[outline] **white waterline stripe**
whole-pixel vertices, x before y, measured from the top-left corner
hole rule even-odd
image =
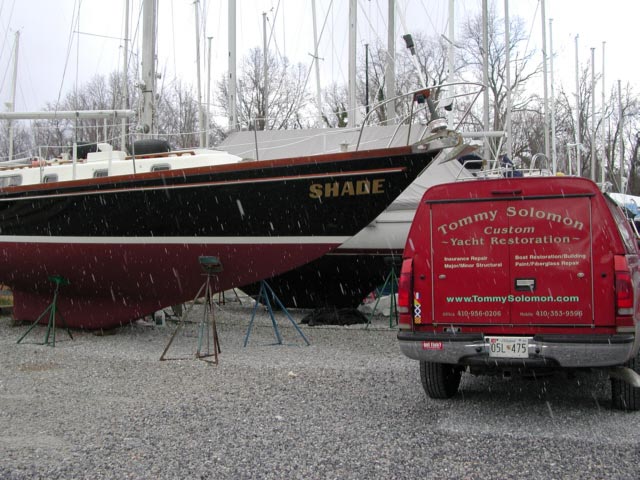
[[[67,237],[61,236],[0,236],[0,243],[24,243],[35,244],[39,243],[62,244],[154,244],[217,245],[238,245],[257,244],[261,245],[270,244],[287,245],[306,244],[341,244],[352,237],[342,236],[290,236],[272,237],[268,236],[244,237],[196,237],[192,236],[186,237],[102,237],[98,236],[86,237],[71,236]]]

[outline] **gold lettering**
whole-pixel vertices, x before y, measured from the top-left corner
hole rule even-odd
[[[379,194],[384,193],[384,178],[371,181],[367,179],[359,180],[355,182],[351,181],[340,182],[336,182],[321,184],[314,183],[309,186],[309,198],[318,199],[325,197],[332,197],[347,196],[362,195]]]
[[[385,179],[381,178],[382,179],[375,179],[373,182],[373,194],[377,194],[382,193],[384,192],[383,185]]]
[[[369,194],[370,192],[370,184],[369,180],[358,180],[356,184],[356,194],[359,195]]]
[[[337,197],[339,194],[339,184],[338,182],[335,182],[331,183],[326,183],[325,186],[325,197],[330,197],[332,196]]]
[[[347,195],[352,196],[354,195],[354,187],[352,182],[348,181],[344,183],[341,193],[341,196]]]
[[[309,197],[315,199],[321,198],[322,196],[322,192],[323,186],[320,184],[312,184],[309,189]]]

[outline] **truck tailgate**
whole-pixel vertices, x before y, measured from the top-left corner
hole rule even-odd
[[[572,197],[544,196],[527,198],[489,199],[477,199],[443,203],[431,202],[431,231],[432,297],[426,301],[432,304],[432,323],[507,325],[558,325],[589,326],[594,324],[591,197],[586,195]]]

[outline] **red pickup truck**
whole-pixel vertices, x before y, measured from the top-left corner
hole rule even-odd
[[[467,181],[435,186],[426,192],[417,211],[407,239],[399,280],[399,345],[404,354],[420,362],[421,380],[426,393],[433,398],[449,398],[456,394],[463,371],[473,374],[527,372],[544,370],[606,368],[611,378],[613,407],[627,410],[640,410],[640,360],[638,354],[640,343],[640,259],[635,237],[622,211],[588,179],[573,177],[539,177]]]

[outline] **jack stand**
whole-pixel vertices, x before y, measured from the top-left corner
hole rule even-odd
[[[392,268],[386,279],[381,291],[384,292],[389,283],[391,289],[390,298],[391,296],[390,303],[389,328],[392,328],[393,324],[392,323],[393,319],[392,316],[395,316],[395,324],[398,325],[398,314],[396,300],[396,294],[398,287],[398,281],[396,273],[394,268]],[[378,296],[373,309],[368,319],[366,328],[368,328],[371,323],[372,318],[377,308],[378,304],[380,300],[380,296]]]
[[[57,302],[59,287],[64,285],[68,285],[69,281],[64,277],[57,275],[47,277],[55,284],[54,295],[52,301],[49,305],[38,317],[17,342],[18,345],[35,327],[46,314],[49,313],[49,318],[44,342],[40,345],[49,345],[55,348],[56,326],[56,313],[60,318],[62,327],[65,328],[72,341],[73,339],[71,332],[65,325],[64,319],[57,307]],[[49,337],[51,332],[53,332],[51,345],[49,342]]]
[[[199,332],[198,341],[198,346],[194,358],[218,365],[218,354],[221,352],[214,313],[213,293],[211,287],[211,274],[221,271],[221,267],[216,257],[200,257],[200,262],[205,271],[206,279],[205,283],[201,286],[190,306],[184,312],[179,321],[174,332],[160,357],[160,361],[169,360],[182,360],[191,358],[193,357],[171,358],[164,358],[176,336],[195,304],[197,299],[201,297],[203,290],[205,299],[204,306],[203,315],[198,328]],[[202,353],[203,342],[206,336],[206,353]],[[213,353],[211,353],[211,341],[213,344]],[[211,327],[211,335],[209,335],[209,324]],[[208,359],[213,356],[213,360]]]
[[[310,343],[299,327],[276,295],[266,281],[262,280],[259,294],[256,300],[249,325],[244,342],[244,347],[248,346],[247,345],[255,317],[256,311],[261,299],[264,299],[267,310],[270,316],[278,345],[282,345],[283,342],[274,315],[269,296],[269,294],[286,315],[308,347]]]

